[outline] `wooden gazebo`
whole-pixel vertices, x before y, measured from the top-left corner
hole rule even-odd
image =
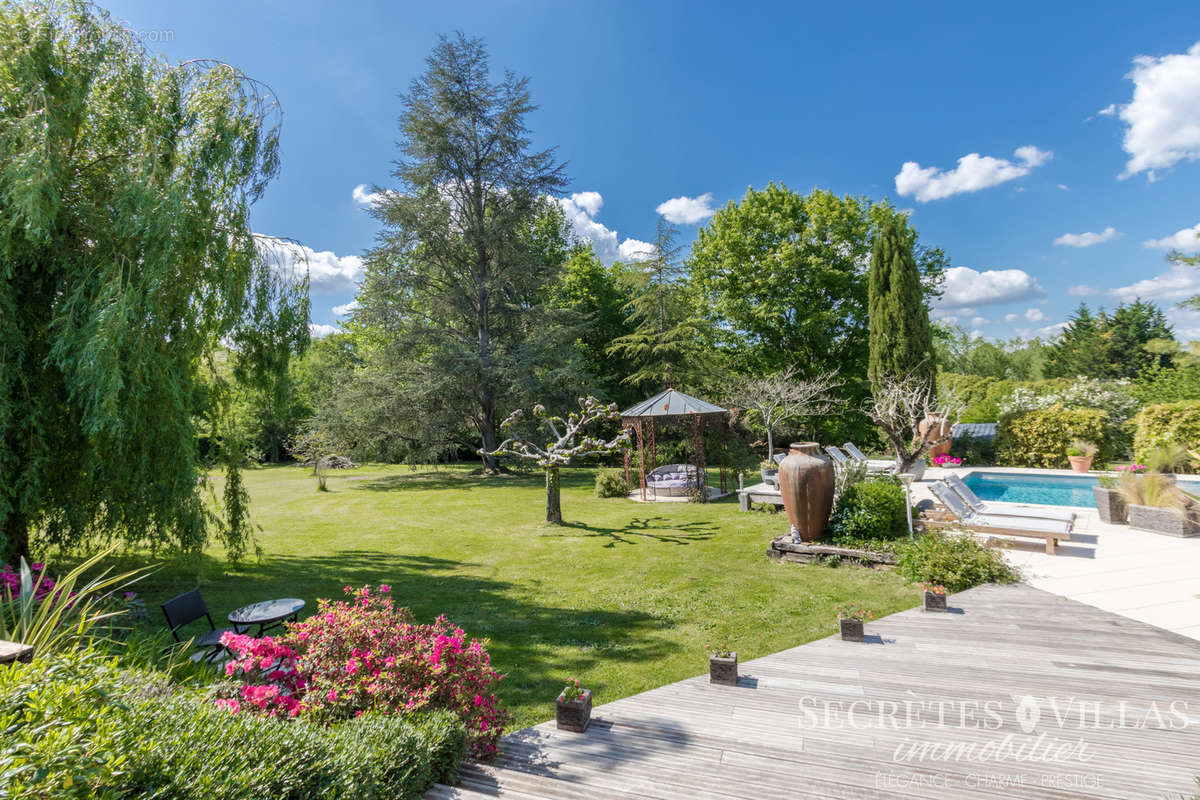
[[[632,431],[636,437],[637,445],[640,490],[645,501],[647,488],[646,447],[648,438],[651,464],[657,465],[657,430],[678,423],[690,424],[694,442],[693,463],[697,472],[697,482],[703,480],[706,473],[706,453],[705,440],[708,427],[712,422],[721,420],[728,410],[673,389],[668,389],[621,412],[622,427]],[[631,486],[631,452],[626,448],[624,458],[625,482]],[[721,491],[725,492],[725,472],[721,471]],[[702,499],[707,500],[707,493],[702,491]]]

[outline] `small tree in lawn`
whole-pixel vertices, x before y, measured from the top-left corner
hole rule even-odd
[[[769,460],[774,454],[774,429],[781,425],[827,413],[841,401],[833,396],[833,391],[842,384],[834,372],[798,380],[796,366],[791,366],[770,376],[740,381],[729,390],[729,401],[731,405],[758,417],[766,431]]]
[[[327,491],[328,459],[335,454],[336,446],[333,438],[325,427],[313,425],[291,437],[286,446],[289,453],[300,463],[306,465],[311,464],[313,469],[312,475],[316,478],[318,491]]]
[[[896,453],[900,473],[905,473],[932,448],[950,439],[949,426],[945,435],[925,437],[921,430],[921,423],[929,417],[957,421],[962,409],[961,404],[951,394],[939,398],[936,388],[929,383],[924,371],[917,371],[897,379],[885,374],[873,388],[873,395],[865,401],[863,411],[883,431]]]
[[[514,433],[493,451],[478,451],[481,456],[510,455],[535,462],[545,470],[547,495],[546,506],[546,522],[559,525],[562,521],[559,468],[570,465],[572,458],[596,455],[607,455],[620,452],[629,446],[629,435],[627,430],[607,441],[586,434],[576,441],[586,427],[595,421],[620,419],[616,404],[603,404],[593,396],[578,398],[581,411],[568,414],[566,418],[548,415],[544,406],[539,403],[532,408],[533,417],[552,434],[553,439],[544,448]],[[502,430],[511,431],[524,417],[524,411],[518,408],[501,425]]]

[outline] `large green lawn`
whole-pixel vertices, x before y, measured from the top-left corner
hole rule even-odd
[[[774,564],[763,555],[770,538],[787,529],[783,514],[739,513],[735,498],[709,505],[647,504],[591,496],[592,470],[565,470],[563,477],[564,526],[544,525],[544,491],[541,475],[479,478],[464,470],[371,466],[335,474],[322,494],[305,470],[290,466],[246,472],[262,555],[230,567],[216,551],[199,562],[166,564],[142,589],[158,620],[157,601],[195,585],[197,579],[218,623],[233,608],[265,598],[293,596],[305,599],[311,612],[318,597],[341,597],[344,585],[390,583],[394,596],[424,621],[442,613],[473,635],[489,638],[494,662],[507,676],[500,689],[518,728],[553,716],[553,700],[565,678],[579,675],[602,703],[706,671],[705,643],[726,642],[748,660],[835,632],[834,604],[853,600],[883,615],[916,605],[919,593],[896,575],[857,568]]]

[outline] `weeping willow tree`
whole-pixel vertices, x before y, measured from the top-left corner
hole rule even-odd
[[[235,344],[244,379],[264,381],[279,368],[267,351],[280,342],[306,336],[307,302],[303,276],[283,291],[249,225],[249,210],[277,169],[279,107],[269,91],[226,64],[194,61],[173,66],[147,53],[128,32],[90,5],[75,3],[0,4],[0,357],[0,530],[6,555],[25,554],[34,531],[40,543],[74,546],[100,539],[197,550],[214,536],[237,556],[250,541],[246,497],[237,470],[241,454],[229,416],[228,387],[219,383],[209,402],[198,403],[207,362],[223,344]],[[213,439],[226,467],[223,494],[210,504],[196,438],[203,427]]]

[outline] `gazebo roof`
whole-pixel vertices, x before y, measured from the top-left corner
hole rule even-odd
[[[622,412],[622,417],[672,417],[693,414],[704,415],[726,413],[726,409],[672,389],[668,389],[653,397],[637,404]]]

